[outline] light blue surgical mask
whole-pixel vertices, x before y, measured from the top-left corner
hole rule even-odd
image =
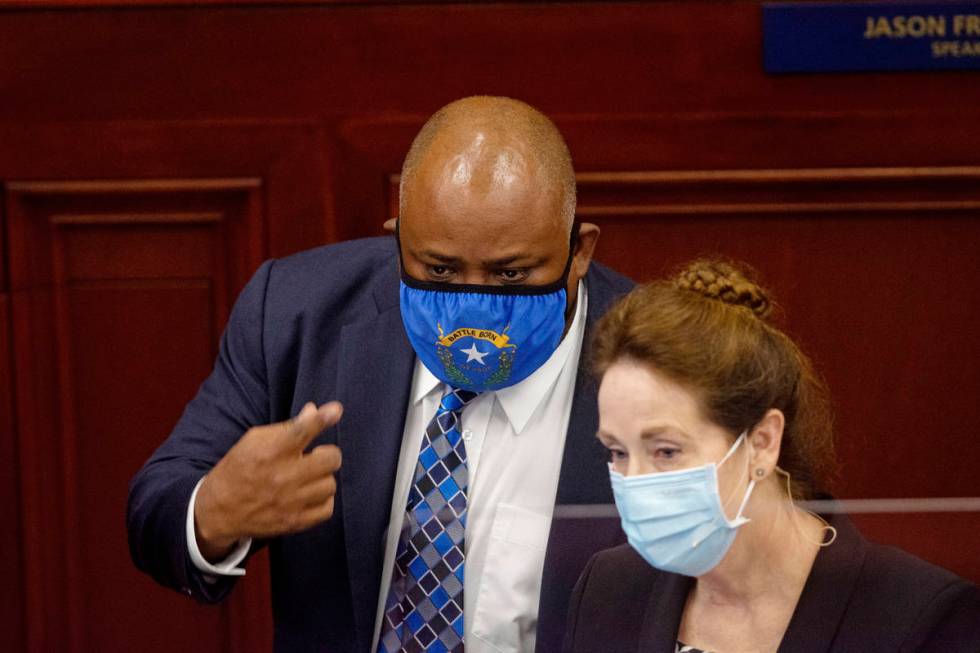
[[[755,484],[755,480],[750,480],[735,518],[727,519],[718,490],[717,469],[729,459],[746,437],[746,433],[741,434],[720,462],[676,471],[655,473],[626,477],[610,468],[612,489],[624,532],[631,546],[652,566],[665,571],[696,577],[708,572],[722,560],[733,542],[738,528],[750,520],[742,515]]]

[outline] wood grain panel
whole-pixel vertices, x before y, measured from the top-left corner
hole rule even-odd
[[[0,590],[8,599],[4,608],[0,613],[0,630],[5,633],[5,645],[13,651],[23,650],[25,646],[24,633],[25,622],[22,547],[20,483],[13,402],[13,362],[11,346],[10,299],[6,292],[0,291],[0,524],[4,524],[5,534],[0,540]],[[0,265],[4,259],[0,253]]]
[[[0,137],[4,144],[18,149],[19,156],[7,159],[0,177],[45,180],[8,182],[18,212],[15,266],[19,271],[17,326],[19,360],[31,359],[32,368],[20,368],[16,383],[20,396],[50,399],[58,395],[57,361],[46,354],[59,339],[53,331],[56,238],[69,233],[71,247],[61,247],[63,274],[77,284],[92,282],[131,288],[156,283],[161,275],[172,280],[212,279],[211,263],[224,258],[227,275],[213,280],[216,310],[208,322],[212,340],[217,339],[234,294],[264,256],[287,254],[335,239],[332,188],[327,184],[328,156],[321,130],[302,121],[269,124],[166,123],[46,125],[22,125]],[[220,642],[219,650],[268,651],[272,638],[267,555],[263,552],[251,559],[249,578],[219,611],[203,611],[158,588],[144,593],[150,581],[135,574],[127,555],[118,562],[130,583],[122,594],[138,605],[145,593],[161,604],[135,618],[143,621],[114,647],[122,651],[151,640],[165,646],[186,635],[185,622],[200,630],[199,641]],[[22,513],[42,516],[43,526],[24,533],[21,544],[26,553],[24,601],[32,646],[69,650],[67,629],[48,625],[67,624],[68,599],[53,599],[68,572],[61,550],[37,534],[64,531],[61,461],[38,463],[53,445],[46,439],[46,449],[32,439],[22,452]],[[117,621],[104,615],[85,626],[102,630],[75,629],[75,650],[125,634]],[[58,433],[55,412],[28,414],[21,422],[25,432]],[[104,479],[109,497],[116,497],[138,466]],[[203,377],[195,370],[182,379],[184,395],[189,398]],[[163,412],[154,417],[161,426],[157,433],[168,431],[178,413]],[[248,222],[248,229],[228,229],[228,211]],[[82,574],[93,559],[80,554]],[[80,603],[99,606],[86,592]],[[161,352],[151,348],[147,359],[159,358]],[[222,278],[238,281],[221,289]],[[188,622],[182,617],[189,611],[198,616]],[[0,147],[0,160],[12,151]],[[105,515],[108,523],[124,514]],[[85,538],[81,548],[94,544]]]
[[[220,621],[228,619],[227,610],[205,610],[175,593],[155,591],[153,580],[131,568],[126,540],[119,531],[120,516],[126,513],[126,491],[133,469],[138,469],[164,438],[197,387],[191,379],[202,379],[209,373],[213,356],[212,322],[215,310],[210,279],[164,279],[135,284],[72,281],[67,289],[70,348],[70,384],[73,389],[73,430],[76,440],[73,464],[76,490],[72,507],[77,519],[73,528],[77,552],[77,580],[83,582],[86,594],[101,597],[99,603],[82,602],[77,617],[82,625],[81,649],[93,651],[117,650],[132,641],[130,633],[152,631],[163,614],[170,625],[146,650],[222,650],[225,642]],[[140,609],[131,609],[138,596]]]
[[[20,182],[8,185],[15,344],[18,375],[16,401],[28,438],[21,438],[22,493],[25,497],[24,522],[37,547],[26,558],[30,647],[77,651],[125,650],[133,644],[132,633],[153,631],[161,618],[175,625],[140,645],[143,650],[171,651],[176,648],[222,650],[231,639],[229,606],[216,610],[195,606],[175,594],[149,591],[153,583],[130,566],[124,531],[120,529],[129,478],[165,436],[212,365],[218,337],[233,300],[265,252],[260,182],[234,179],[227,183],[155,180],[151,183],[121,181],[89,183]],[[252,592],[267,592],[260,571]],[[32,534],[56,532],[62,536],[50,539]]]
[[[854,515],[852,519],[864,536],[873,541],[898,547],[916,556],[938,563],[964,577],[976,581],[980,576],[980,567],[976,555],[975,534],[980,532],[980,513],[951,512],[947,513],[872,514]]]
[[[263,227],[267,255],[280,256],[335,240],[334,223],[335,204],[330,183],[327,140],[321,128],[304,121],[265,123],[234,121],[228,123],[204,122],[43,124],[11,124],[0,121],[0,179],[52,181],[11,181],[8,185],[33,187],[33,202],[56,203],[58,197],[73,193],[79,198],[101,193],[100,220],[126,219],[113,207],[122,202],[128,211],[140,209],[141,221],[149,220],[154,211],[169,213],[171,223],[196,205],[183,205],[178,198],[158,207],[152,204],[175,188],[188,188],[179,198],[206,195],[210,190],[224,196],[237,193],[239,184],[252,187],[261,182],[262,190],[249,196],[251,201],[260,203],[272,218]],[[80,204],[62,208],[76,220],[92,213]],[[150,204],[139,205],[141,196]],[[127,178],[126,185],[115,182]]]
[[[580,216],[633,215],[652,217],[659,215],[695,215],[708,213],[745,214],[776,213],[848,213],[920,211],[976,211],[980,203],[980,168],[968,166],[952,167],[884,168],[830,168],[808,169],[587,172],[577,175]]]
[[[806,112],[916,109],[934,114],[977,111],[980,90],[971,71],[928,74],[766,76],[761,67],[761,13],[757,2],[666,2],[356,4],[313,7],[274,6],[9,12],[0,23],[0,62],[30,62],[29,74],[7,76],[6,92],[19,101],[0,107],[0,120],[34,121],[220,118],[282,118],[379,115],[415,112],[425,115],[451,99],[475,93],[516,95],[556,115],[569,111],[600,116],[665,112],[683,114],[720,110],[760,113],[788,110]],[[755,135],[756,148],[764,148],[772,142],[764,132]],[[887,120],[878,127],[894,134],[895,123]],[[712,36],[693,40],[692,33]]]

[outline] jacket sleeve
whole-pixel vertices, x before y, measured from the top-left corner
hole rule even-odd
[[[202,573],[193,564],[188,550],[185,527],[189,501],[196,484],[224,455],[251,426],[269,423],[268,379],[264,353],[264,307],[273,261],[267,261],[257,271],[237,300],[222,338],[214,368],[184,412],[173,431],[131,481],[127,511],[127,524],[130,552],[136,566],[162,584],[207,603],[219,602],[231,591],[235,581],[232,577],[217,578]]]
[[[579,577],[573,590],[569,603],[568,616],[566,622],[566,630],[563,642],[562,649],[562,653],[572,653],[575,649],[575,636],[578,624],[582,600],[595,562],[599,554],[597,553],[590,559],[585,568]]]
[[[929,653],[946,653],[950,651],[960,651],[974,653],[980,653],[980,587],[962,579],[957,578],[954,582],[948,585],[931,600],[926,608],[917,617],[915,627],[900,649],[904,652]]]

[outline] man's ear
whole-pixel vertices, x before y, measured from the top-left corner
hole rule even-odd
[[[391,218],[383,223],[383,229],[387,232],[391,233],[395,233],[397,227],[397,223],[398,219],[396,218]]]
[[[750,473],[753,479],[758,481],[770,475],[777,467],[785,423],[785,417],[779,409],[770,409],[747,435],[752,451],[752,457],[750,463]],[[759,469],[763,470],[762,474],[757,473]]]
[[[580,223],[578,227],[578,234],[572,266],[572,274],[575,278],[580,279],[586,275],[600,234],[600,229],[597,225],[590,223]]]

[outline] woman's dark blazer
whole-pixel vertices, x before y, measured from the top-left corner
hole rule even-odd
[[[896,548],[868,543],[846,517],[836,516],[829,521],[838,531],[836,542],[820,550],[778,651],[795,653],[826,652],[933,652],[980,653],[980,587]],[[567,653],[624,652],[673,653],[685,601],[695,579],[657,570],[647,564],[631,547],[625,545],[596,554],[581,575],[572,596],[563,650]]]

